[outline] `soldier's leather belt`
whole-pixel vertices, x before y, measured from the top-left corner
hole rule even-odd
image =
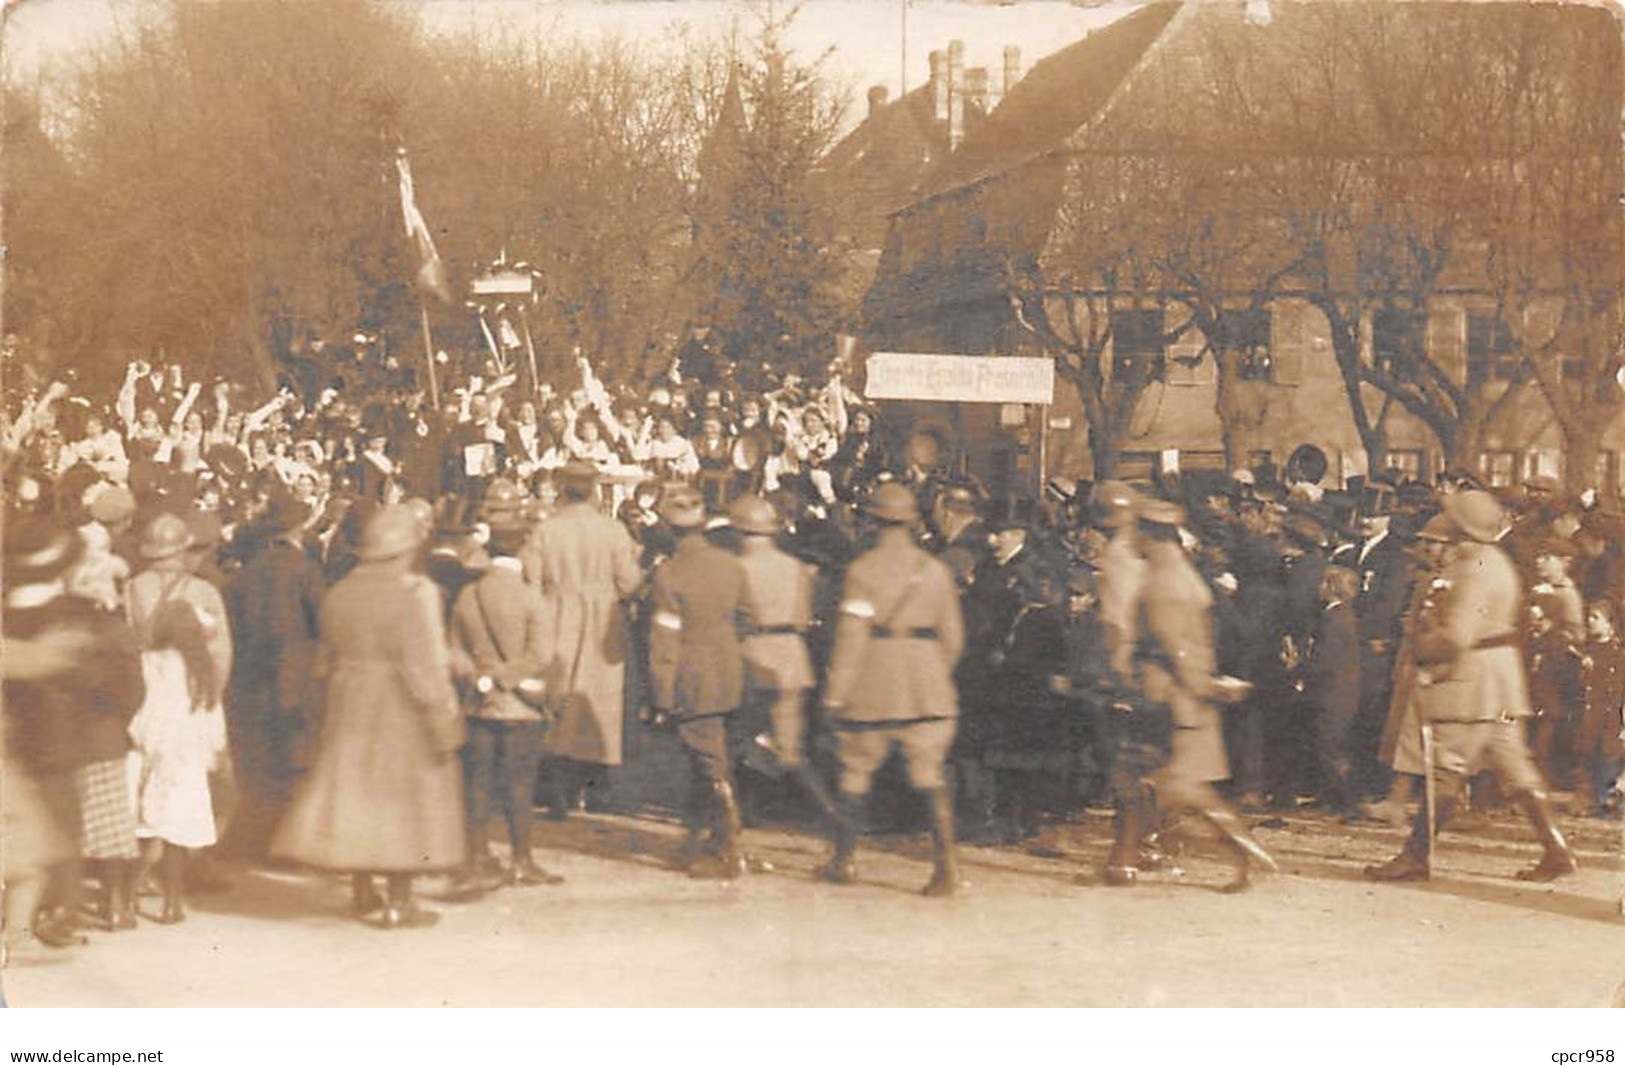
[[[1497,635],[1484,638],[1477,641],[1472,645],[1472,650],[1479,650],[1503,647],[1513,647],[1520,646],[1522,642],[1522,636],[1517,630]]]
[[[879,639],[907,639],[934,640],[939,637],[939,630],[933,627],[918,627],[896,628],[885,625],[876,625],[871,630],[872,636]]]
[[[747,635],[756,636],[791,634],[802,635],[805,630],[800,626],[792,624],[776,625],[753,627]]]

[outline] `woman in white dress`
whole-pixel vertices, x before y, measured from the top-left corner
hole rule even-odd
[[[151,646],[141,654],[147,697],[128,728],[136,749],[131,758],[138,803],[138,835],[142,840],[143,869],[159,868],[164,902],[158,922],[172,925],[184,919],[182,891],[188,852],[217,842],[208,778],[227,746],[221,696],[223,681],[209,652],[207,622],[191,604],[176,599],[163,605],[154,617]]]

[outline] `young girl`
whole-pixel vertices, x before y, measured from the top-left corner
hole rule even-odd
[[[1625,650],[1618,635],[1614,608],[1609,600],[1596,600],[1588,606],[1586,616],[1587,637],[1581,662],[1584,685],[1584,702],[1580,733],[1580,758],[1587,784],[1592,814],[1618,818],[1621,808],[1620,779],[1625,763],[1625,744],[1622,740],[1622,706],[1625,702]]]
[[[208,645],[209,635],[203,618],[189,603],[178,600],[165,603],[154,616],[151,647],[141,655],[147,698],[128,728],[136,750],[138,808],[143,870],[159,866],[164,905],[158,922],[170,925],[183,920],[182,887],[188,850],[214,845],[216,836],[208,778],[224,750],[226,738],[221,699],[224,678],[218,676]]]

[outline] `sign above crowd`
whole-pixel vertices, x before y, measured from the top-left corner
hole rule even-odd
[[[875,352],[867,359],[867,399],[911,400],[1013,404],[1052,404],[1054,392],[1054,364],[1052,359],[1042,358]]]

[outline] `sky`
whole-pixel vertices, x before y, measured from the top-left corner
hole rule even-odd
[[[876,0],[805,0],[789,34],[789,43],[800,59],[811,61],[831,49],[826,73],[855,89],[857,101],[869,85],[885,84],[895,98],[902,82],[905,19],[908,88],[926,80],[929,52],[956,38],[965,41],[967,67],[986,66],[998,79],[1005,44],[1020,46],[1024,70],[1036,60],[1139,6],[1134,2],[1073,3],[1062,0],[1016,0],[1006,3],[971,0],[907,0]],[[752,7],[740,0],[394,0],[417,11],[430,32],[474,33],[495,38],[560,33],[590,37],[606,32],[637,39],[658,50],[674,40],[673,28],[684,23],[698,34],[724,35],[737,18],[748,29]],[[120,29],[151,16],[142,0],[8,0],[4,44],[7,75],[32,81],[48,65],[106,41]]]

